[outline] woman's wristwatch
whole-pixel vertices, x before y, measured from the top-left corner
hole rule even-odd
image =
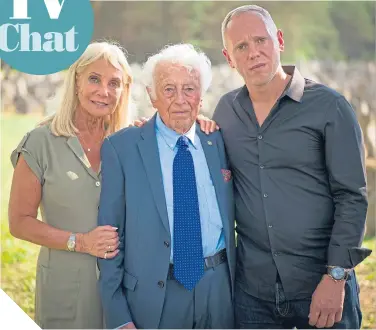
[[[73,233],[69,236],[69,238],[67,242],[67,249],[72,252],[74,252],[76,247],[76,235],[77,234]]]

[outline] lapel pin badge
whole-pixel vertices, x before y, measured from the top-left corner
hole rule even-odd
[[[212,141],[207,141],[207,144],[211,146],[212,145]]]

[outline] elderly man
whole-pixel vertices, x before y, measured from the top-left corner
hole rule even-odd
[[[100,275],[99,284],[108,328],[233,328],[233,308],[232,303],[235,260],[234,216],[232,182],[231,173],[228,169],[222,138],[219,132],[208,135],[203,134],[195,123],[200,107],[202,96],[211,83],[211,70],[210,61],[203,53],[199,53],[189,44],[171,46],[149,58],[144,67],[144,80],[152,103],[157,112],[153,118],[141,128],[133,127],[122,130],[106,139],[102,148],[102,188],[99,210],[99,224],[118,227],[120,241],[119,254],[113,259],[99,259]]]
[[[360,328],[361,315],[354,267],[369,255],[371,251],[360,247],[363,237],[367,208],[365,171],[362,138],[362,133],[353,110],[343,96],[328,87],[302,77],[295,66],[281,66],[280,55],[284,48],[283,34],[276,27],[270,14],[263,8],[251,4],[233,10],[223,19],[222,30],[224,48],[223,53],[229,65],[238,71],[246,85],[223,96],[218,104],[213,117],[221,129],[234,178],[238,246],[235,297],[236,325],[241,328],[307,328],[311,327]]]

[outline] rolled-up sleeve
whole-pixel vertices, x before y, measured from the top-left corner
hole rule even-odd
[[[10,159],[13,166],[15,168],[21,155],[23,156],[27,164],[42,185],[44,182],[44,176],[43,159],[45,159],[43,146],[44,136],[40,131],[33,130],[35,131],[27,132],[18,145],[15,150],[12,151]]]
[[[328,265],[340,266],[346,268],[352,268],[364,260],[373,251],[361,247],[364,234],[366,217],[368,204],[367,197],[366,178],[364,148],[362,132],[354,111],[349,103],[342,96],[336,100],[334,109],[329,111],[324,129],[325,145],[325,156],[331,191],[335,207],[334,222],[331,238],[328,251]]]

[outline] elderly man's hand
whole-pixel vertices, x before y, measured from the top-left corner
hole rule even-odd
[[[309,324],[318,328],[330,328],[337,322],[341,322],[345,292],[345,281],[335,281],[328,275],[324,275],[321,281],[313,294],[310,309],[309,320]]]
[[[207,134],[212,133],[216,130],[219,130],[219,126],[216,123],[216,122],[208,118],[201,114],[200,113],[197,117],[197,121],[200,125],[201,130],[205,132]]]

